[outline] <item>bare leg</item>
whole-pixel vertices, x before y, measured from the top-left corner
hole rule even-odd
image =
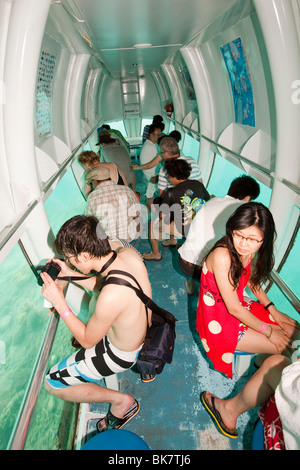
[[[130,184],[133,191],[136,192],[136,180],[135,171],[134,174],[132,182]]]
[[[153,252],[155,256],[159,256],[160,254],[158,241],[160,236],[160,232],[155,234],[154,235],[153,226],[153,221],[150,221],[149,228],[149,237],[152,248],[152,252]],[[160,230],[161,221],[160,220],[159,229]],[[159,238],[154,238],[157,237]]]
[[[112,404],[110,409],[113,415],[121,419],[134,402],[134,398],[130,395],[102,387],[94,383],[90,383],[72,386],[61,389],[56,389],[50,386],[45,379],[45,389],[51,394],[66,401],[78,403],[108,403]]]
[[[236,349],[239,351],[244,352],[264,354],[276,354],[278,353],[276,348],[267,337],[256,331],[250,328],[249,327],[247,331],[242,338],[238,343]],[[272,325],[273,329],[275,327]]]
[[[243,413],[253,408],[264,405],[273,394],[280,381],[283,369],[292,363],[290,360],[284,356],[278,355],[273,355],[264,361],[261,367],[251,378],[236,396],[227,400],[226,400],[215,397],[215,407],[219,412],[225,425],[230,429],[235,429],[237,418]],[[210,404],[211,402],[211,393],[207,391],[206,396]]]
[[[161,253],[160,255],[158,240],[160,239],[160,235],[161,221],[159,221],[159,225],[157,227],[157,223],[156,220],[151,220],[149,223],[149,238],[152,248],[152,252],[143,254],[143,258],[146,259],[151,259],[154,257],[158,259],[161,258]],[[154,222],[156,226],[154,229]]]

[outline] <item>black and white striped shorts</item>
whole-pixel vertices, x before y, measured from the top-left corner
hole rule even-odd
[[[105,377],[130,369],[135,363],[142,345],[135,351],[128,352],[120,350],[110,343],[108,336],[105,336],[97,345],[91,348],[87,349],[82,348],[51,368],[46,375],[46,379],[49,385],[57,389],[91,382],[95,383]]]

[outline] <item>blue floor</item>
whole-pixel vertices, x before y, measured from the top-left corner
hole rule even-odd
[[[228,397],[235,394],[250,377],[240,378],[235,376],[232,381],[213,369],[208,360],[195,329],[195,317],[198,297],[196,291],[191,297],[185,292],[184,277],[177,265],[178,256],[177,249],[160,247],[163,258],[162,262],[146,262],[153,293],[153,298],[156,303],[173,313],[178,320],[176,327],[176,340],[173,361],[171,365],[166,365],[161,375],[157,376],[154,382],[146,384],[140,381],[140,376],[134,369],[119,375],[120,391],[132,394],[140,403],[140,412],[124,429],[134,432],[145,440],[151,450],[233,450],[252,449],[253,426],[257,418],[256,409],[239,418],[237,427],[240,435],[237,440],[231,440],[223,436],[218,432],[199,401],[199,395],[202,390],[208,390],[220,397]],[[150,251],[150,245],[148,240],[139,240],[135,246],[140,252]],[[91,412],[106,413],[108,405],[98,404],[91,404]],[[91,420],[88,429],[88,439],[95,433],[96,420]],[[255,372],[251,368],[250,373]]]

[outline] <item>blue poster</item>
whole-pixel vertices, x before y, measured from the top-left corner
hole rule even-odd
[[[235,113],[235,122],[241,124],[255,127],[255,113],[252,86],[242,44],[241,38],[238,38],[220,47],[227,68],[231,84]]]

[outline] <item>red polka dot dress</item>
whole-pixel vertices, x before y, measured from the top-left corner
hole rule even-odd
[[[237,344],[242,335],[249,328],[244,325],[235,317],[229,313],[224,303],[213,274],[209,271],[204,263],[202,270],[197,311],[196,327],[204,348],[208,356],[217,370],[232,378],[232,364]],[[276,324],[268,312],[259,302],[253,301],[247,302],[243,300],[243,293],[251,273],[251,257],[242,274],[236,291],[241,304],[250,311],[256,317],[265,322],[272,324]]]

